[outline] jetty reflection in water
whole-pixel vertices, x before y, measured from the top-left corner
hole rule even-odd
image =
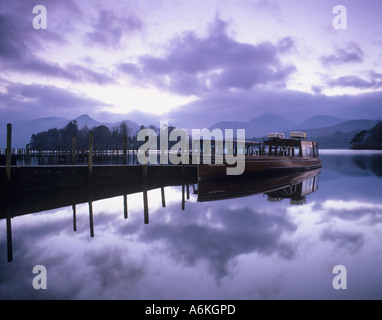
[[[381,155],[355,154],[327,154],[321,152],[323,167],[319,176],[319,190],[303,196],[317,185],[317,178],[299,182],[264,192],[255,188],[244,194],[218,201],[203,201],[192,189],[198,190],[197,181],[190,181],[190,198],[187,200],[187,187],[182,187],[182,182],[164,187],[165,195],[165,208],[162,203],[161,184],[148,191],[149,224],[144,224],[144,205],[142,188],[126,196],[127,220],[124,214],[125,194],[117,194],[112,198],[98,200],[93,193],[92,201],[94,237],[89,234],[89,200],[76,204],[76,232],[73,232],[73,203],[58,209],[39,208],[44,211],[13,217],[12,222],[13,250],[13,263],[7,263],[6,220],[0,220],[0,299],[263,299],[382,299],[382,237],[382,181],[380,174]],[[44,265],[48,273],[48,290],[34,290],[32,286],[34,265]],[[331,272],[336,265],[344,265],[348,272],[348,290],[334,290],[332,284],[335,275]],[[289,196],[301,193],[301,198]],[[12,208],[25,206],[25,202]],[[214,191],[223,190],[215,186]]]
[[[318,189],[318,179],[321,169],[296,174],[267,177],[247,177],[233,176],[222,179],[214,179],[202,180],[196,183],[197,177],[191,169],[187,176],[163,177],[159,180],[150,178],[145,182],[139,180],[126,184],[116,183],[105,186],[99,185],[91,185],[81,189],[57,189],[44,192],[44,194],[20,190],[9,199],[1,199],[0,206],[1,218],[6,218],[7,234],[7,258],[9,262],[13,260],[11,219],[18,216],[71,206],[73,215],[73,231],[77,231],[77,213],[76,206],[83,203],[88,203],[90,236],[94,238],[94,217],[93,202],[105,199],[123,196],[123,218],[128,219],[128,206],[127,195],[142,192],[144,224],[149,224],[148,190],[160,189],[162,207],[166,207],[165,187],[174,186],[181,186],[181,209],[185,211],[185,202],[190,199],[190,187],[197,196],[197,202],[213,201],[237,198],[262,193],[268,196],[268,200],[273,202],[288,198],[291,204],[305,204],[306,196]]]

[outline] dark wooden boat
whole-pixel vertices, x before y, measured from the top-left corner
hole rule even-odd
[[[293,173],[317,169],[322,167],[317,142],[306,139],[306,134],[302,132],[291,132],[291,138],[285,138],[283,134],[278,133],[268,134],[267,139],[262,142],[255,142],[247,141],[243,144],[236,141],[230,143],[211,141],[211,150],[205,153],[201,152],[198,174],[200,179],[220,178],[227,175],[227,168],[233,168],[244,163],[244,171],[241,175],[264,175]],[[228,164],[225,160],[229,148],[232,148],[234,157],[240,155],[237,159],[238,163],[234,164]]]

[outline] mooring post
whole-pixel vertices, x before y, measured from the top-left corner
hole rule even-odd
[[[71,159],[72,165],[75,165],[76,153],[76,135],[77,134],[73,133],[72,140],[72,146]]]
[[[93,212],[93,204],[91,199],[88,204],[89,204],[89,218],[90,232],[90,236],[93,237],[94,237],[94,229]]]
[[[13,260],[12,239],[11,220],[12,216],[12,212],[11,207],[9,202],[11,197],[11,155],[12,151],[11,147],[12,137],[12,126],[9,122],[7,125],[7,136],[6,159],[6,180],[7,178],[6,187],[6,201],[8,202],[7,206],[6,217],[7,241],[7,261],[10,262]]]
[[[184,212],[185,208],[185,167],[183,163],[182,164],[182,176],[183,180],[182,187],[182,209]]]
[[[148,204],[148,196],[147,177],[147,164],[145,164],[141,167],[143,167],[143,192],[144,210],[144,223],[147,224],[149,223],[149,219]]]
[[[123,143],[123,162],[125,166],[127,163],[127,138],[125,135]]]
[[[93,133],[94,132],[90,131],[89,136],[89,148],[88,161],[89,177],[91,177],[92,171],[92,165],[93,147]]]
[[[39,148],[39,153],[38,157],[39,161],[39,165],[43,164],[42,163],[42,146],[40,143]]]
[[[162,206],[163,208],[166,207],[165,192],[165,191],[164,187],[161,187],[161,192]]]
[[[72,205],[73,215],[73,230],[74,232],[77,231],[76,218],[76,205],[74,205],[76,204]]]
[[[128,217],[128,207],[127,200],[127,196],[126,193],[123,197],[124,201],[124,218],[127,219]]]
[[[6,157],[6,177],[8,182],[12,181],[11,180],[11,150],[12,132],[12,124],[8,123],[7,126],[7,138]]]
[[[6,221],[7,239],[7,261],[10,262],[13,260],[13,255],[12,238],[11,219],[10,213],[8,212],[7,213]],[[10,211],[10,207],[8,207],[8,211],[9,211]]]
[[[27,144],[26,147],[26,159],[27,163],[29,163],[30,157],[30,144]]]

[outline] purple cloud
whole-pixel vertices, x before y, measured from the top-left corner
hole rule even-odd
[[[22,119],[43,117],[50,116],[76,116],[80,113],[83,113],[90,109],[96,110],[108,105],[100,101],[60,88],[53,86],[36,84],[26,85],[18,83],[11,83],[0,78],[0,85],[3,89],[0,93],[0,109],[3,118],[18,120]]]
[[[110,84],[115,83],[115,80],[107,74],[100,73],[75,63],[64,65],[59,64],[40,57],[39,52],[43,52],[46,45],[55,45],[68,42],[64,38],[50,28],[43,30],[45,36],[41,37],[39,32],[33,29],[31,22],[32,15],[30,10],[28,18],[25,18],[25,9],[23,8],[17,16],[10,13],[0,13],[0,65],[3,70],[11,71],[23,74],[27,73],[55,78],[59,78],[77,82],[87,82],[99,84]]]
[[[365,80],[357,76],[345,76],[329,81],[328,84],[332,86],[345,87],[351,87],[361,89],[382,89],[382,79],[378,80],[377,79]]]
[[[285,81],[289,75],[296,70],[294,66],[282,66],[279,55],[288,51],[294,46],[293,40],[289,37],[282,40],[275,45],[269,42],[255,44],[242,43],[237,41],[228,35],[229,24],[217,17],[210,26],[207,35],[202,37],[191,31],[183,33],[174,39],[169,45],[167,53],[164,57],[157,57],[150,55],[140,57],[138,65],[134,67],[130,64],[120,64],[119,69],[127,74],[137,76],[139,67],[141,77],[151,79],[155,85],[174,92],[187,95],[204,93],[212,91],[219,91],[234,88],[247,90],[257,85],[273,84]]]
[[[118,15],[113,12],[105,10],[100,11],[93,31],[86,34],[86,38],[85,43],[91,45],[98,45],[104,47],[116,47],[120,45],[121,38],[126,34],[130,34],[142,29],[143,23],[137,16],[133,15],[123,16],[123,17]]]
[[[363,58],[364,54],[363,50],[354,42],[349,42],[346,47],[347,48],[338,48],[334,54],[323,56],[320,59],[323,65],[336,65],[348,63],[358,63],[363,62]]]

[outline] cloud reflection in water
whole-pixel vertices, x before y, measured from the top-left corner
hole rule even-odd
[[[265,196],[257,195],[236,199],[199,203],[194,195],[187,201],[185,210],[181,211],[181,187],[166,187],[166,209],[161,206],[160,190],[149,191],[150,225],[143,225],[142,193],[128,195],[128,219],[123,218],[123,196],[93,202],[95,238],[89,237],[89,221],[88,204],[77,205],[77,232],[72,231],[72,207],[12,218],[14,262],[6,263],[6,237],[5,222],[0,225],[0,299],[43,299],[47,298],[78,299],[268,299],[295,298],[301,299],[318,298],[382,298],[382,273],[379,266],[382,262],[382,226],[381,222],[382,202],[376,189],[381,190],[382,180],[375,176],[352,177],[350,167],[345,167],[349,174],[339,173],[341,159],[335,158],[337,169],[324,169],[320,177],[320,186],[317,191],[307,196],[307,205],[293,207],[288,200],[269,202]],[[341,292],[334,291],[331,284],[333,278],[332,269],[335,264],[344,264],[349,270],[349,290]],[[34,291],[31,284],[33,278],[32,267],[38,264],[46,265],[48,272],[48,291]]]

